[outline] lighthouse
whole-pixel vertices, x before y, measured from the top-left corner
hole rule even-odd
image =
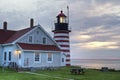
[[[55,23],[55,27],[53,31],[52,31],[54,34],[54,38],[57,43],[60,47],[63,53],[61,53],[65,56],[62,56],[61,61],[65,63],[62,65],[66,66],[70,66],[71,65],[70,62],[70,48],[69,33],[72,31],[70,30],[68,24],[69,26],[69,21],[67,16],[62,12],[64,11],[61,11],[56,17],[57,19]]]

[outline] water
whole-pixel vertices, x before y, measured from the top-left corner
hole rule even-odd
[[[86,68],[91,68],[100,69],[102,67],[107,67],[111,69],[120,70],[120,59],[72,59],[71,62],[72,65],[80,66]]]

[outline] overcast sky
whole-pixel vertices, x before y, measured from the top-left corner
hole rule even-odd
[[[54,27],[54,21],[58,13],[59,13],[62,9],[64,13],[67,14],[67,5],[69,5],[70,13],[70,25],[72,29],[72,32],[70,33],[71,49],[71,58],[82,59],[120,59],[120,0],[0,0],[0,28],[2,28],[2,25],[3,21],[7,21],[8,23],[8,29],[12,29],[17,30],[29,27],[29,20],[30,18],[34,18],[35,22],[35,24],[40,24],[52,37],[53,35],[53,33],[51,31],[52,27]]]

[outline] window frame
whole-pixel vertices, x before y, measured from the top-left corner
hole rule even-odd
[[[28,40],[29,43],[33,43],[33,35],[29,35]]]
[[[65,60],[62,56],[62,60],[61,60],[63,64],[65,61]]]
[[[11,61],[12,59],[12,52],[10,50],[8,53],[8,61]]]
[[[37,52],[34,52],[34,62],[36,63],[40,63],[41,61],[41,53]],[[39,58],[38,59],[40,60],[36,61],[36,54],[39,54]]]
[[[53,63],[53,53],[48,53],[47,54],[47,63]],[[51,54],[51,61],[48,60],[49,56],[49,54]]]
[[[7,52],[5,50],[4,54],[4,58],[3,56],[4,61],[7,61]]]
[[[46,37],[42,37],[42,44],[47,44],[47,38]]]
[[[39,31],[36,31],[37,36],[39,33]]]

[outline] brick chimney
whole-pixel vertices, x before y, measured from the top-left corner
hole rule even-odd
[[[7,22],[5,20],[3,23],[3,30],[7,30]]]
[[[34,19],[32,17],[30,20],[30,27],[33,27],[34,25]]]

